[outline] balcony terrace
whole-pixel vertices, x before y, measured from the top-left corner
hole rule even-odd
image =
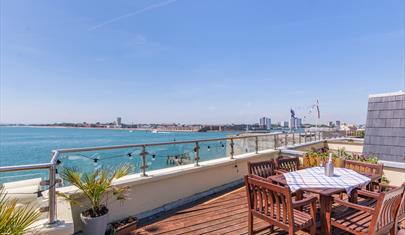
[[[137,216],[140,220],[139,228],[131,233],[135,234],[242,234],[247,233],[247,212],[246,193],[242,185],[242,177],[248,173],[247,162],[275,159],[281,156],[299,156],[301,160],[306,150],[326,148],[336,151],[344,147],[347,152],[358,153],[362,152],[363,143],[361,139],[347,137],[345,133],[323,133],[280,133],[260,135],[232,136],[226,139],[226,154],[218,158],[202,161],[200,159],[201,149],[195,148],[193,164],[189,164],[149,171],[147,162],[148,154],[146,149],[151,149],[158,145],[182,144],[180,142],[130,146],[118,146],[97,148],[62,150],[55,152],[51,163],[32,166],[0,167],[0,172],[16,171],[35,168],[44,169],[50,172],[49,180],[41,183],[45,185],[57,185],[58,181],[55,174],[55,170],[58,166],[58,158],[63,154],[72,154],[77,152],[94,151],[104,151],[115,149],[140,148],[141,173],[129,175],[114,182],[115,186],[124,186],[129,187],[129,199],[123,202],[112,201],[109,205],[109,223],[130,216]],[[53,189],[69,194],[86,205],[85,198],[72,186],[52,187],[42,192],[42,205],[49,204],[42,209],[49,214],[36,224],[38,233],[47,234],[70,234],[80,232],[82,228],[79,215],[83,208],[69,203],[55,196]],[[399,185],[405,181],[405,167],[403,163],[383,162],[385,175],[393,185]],[[184,142],[200,148],[206,141],[212,143],[225,140],[208,140],[186,141]],[[266,223],[255,220],[255,230],[266,227]],[[40,224],[46,224],[46,219],[50,224],[41,228]],[[269,230],[264,230],[259,234],[269,234]],[[283,233],[276,229],[274,234]]]

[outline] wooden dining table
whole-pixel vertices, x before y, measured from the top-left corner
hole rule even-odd
[[[333,195],[339,194],[346,191],[342,188],[314,188],[308,187],[310,188],[304,188],[296,192],[296,200],[302,199],[302,194],[304,191],[320,195],[319,196],[320,214],[320,222],[321,234],[326,235],[330,235],[332,230],[331,223],[331,218],[333,199]],[[288,185],[283,173],[278,175],[275,175],[268,177],[268,180],[281,185]],[[356,203],[357,201],[357,189],[354,189],[349,196],[349,201]],[[371,179],[371,181],[377,180],[379,176],[361,173],[363,175]]]

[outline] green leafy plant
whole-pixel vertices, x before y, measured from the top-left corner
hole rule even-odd
[[[341,160],[339,159],[347,160],[351,160],[370,163],[373,164],[377,164],[379,159],[377,156],[372,156],[374,155],[367,156],[360,154],[353,154],[346,152],[345,148],[339,148],[335,153],[332,151],[323,149],[317,150],[316,149],[312,149],[305,154],[304,159],[304,166],[309,167],[319,166],[321,163],[325,163],[328,159],[329,153],[332,153],[333,161],[335,165]]]
[[[28,228],[31,225],[40,217],[40,212],[30,205],[18,206],[18,200],[14,198],[7,197],[7,193],[5,191],[3,186],[0,186],[0,234],[17,234],[15,235],[23,234]]]
[[[106,206],[108,198],[106,194],[109,192],[113,193],[117,200],[125,200],[128,187],[118,187],[112,185],[114,179],[118,179],[128,174],[133,168],[129,165],[124,165],[116,169],[106,168],[97,169],[95,172],[81,174],[80,171],[74,168],[64,168],[61,174],[61,177],[82,191],[85,196],[89,201],[91,205],[91,208],[83,212],[83,216],[94,217],[102,216],[108,212]],[[73,196],[58,192],[58,195],[61,196],[75,204],[80,204]]]
[[[365,131],[363,130],[359,131],[358,130],[358,134],[357,137],[361,138],[365,138]]]

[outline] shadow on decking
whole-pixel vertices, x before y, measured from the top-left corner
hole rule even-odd
[[[244,187],[239,187],[223,192],[184,206],[173,211],[140,221],[139,228],[131,233],[136,235],[157,234],[173,235],[182,234],[247,234],[247,208],[246,193]],[[284,231],[280,231],[276,227],[274,232],[270,233],[266,222],[254,218],[254,227],[255,231],[259,230],[256,234],[288,234]],[[342,231],[334,229],[333,235],[347,234]],[[301,231],[296,234],[310,234]],[[405,221],[403,221],[402,226],[405,227]],[[317,234],[321,234],[319,230]]]
[[[132,233],[137,235],[150,234],[226,234],[247,234],[247,206],[245,189],[242,187],[229,192],[223,192],[212,197],[201,200],[193,205],[188,205],[183,208],[164,215],[140,222],[140,228]],[[255,218],[254,225],[255,230],[262,230],[257,234],[270,234],[268,228],[268,224]],[[271,234],[285,234],[285,232],[276,230]],[[302,235],[307,233],[298,233]]]

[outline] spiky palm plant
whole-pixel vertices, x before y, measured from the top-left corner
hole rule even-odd
[[[18,199],[8,197],[5,191],[3,186],[0,186],[0,234],[15,234],[17,235],[22,234],[26,231],[28,227],[34,223],[40,216],[40,212],[30,205],[26,206],[18,206]]]
[[[128,187],[117,187],[112,185],[113,180],[118,179],[128,174],[132,168],[130,165],[124,165],[116,169],[106,168],[97,169],[94,172],[81,174],[79,170],[74,168],[66,168],[62,171],[61,176],[64,180],[69,182],[83,192],[85,196],[89,201],[91,205],[91,208],[84,212],[84,216],[97,217],[107,213],[106,207],[107,199],[106,194],[111,191],[118,200],[125,200]],[[71,196],[61,193],[57,194],[76,204],[80,203]]]

